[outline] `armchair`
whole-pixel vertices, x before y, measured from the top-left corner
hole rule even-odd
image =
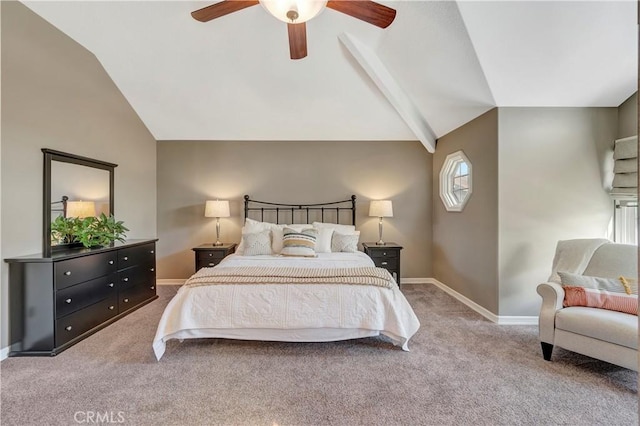
[[[583,275],[616,279],[621,276],[637,278],[638,247],[633,245],[616,244],[605,240],[566,240],[558,243],[554,260],[552,275],[547,283],[540,284],[537,288],[537,293],[543,298],[539,319],[539,334],[544,359],[550,361],[554,345],[633,370],[638,371],[638,316],[620,312],[597,308],[577,306],[563,307],[564,293],[557,272],[562,271],[578,273]]]

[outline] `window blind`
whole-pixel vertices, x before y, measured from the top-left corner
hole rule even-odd
[[[614,149],[614,177],[612,185],[611,194],[614,199],[637,199],[638,193],[638,136],[634,136],[617,140],[616,139]]]

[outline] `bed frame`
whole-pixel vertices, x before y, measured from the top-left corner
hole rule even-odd
[[[304,217],[304,223],[309,223],[309,212],[319,213],[319,217],[315,218],[321,222],[325,222],[325,217],[329,212],[332,216],[335,212],[335,222],[340,224],[340,218],[347,216],[339,213],[346,211],[350,211],[351,225],[356,225],[356,195],[351,195],[350,199],[326,203],[306,204],[291,204],[267,202],[251,199],[249,195],[244,195],[244,215],[245,219],[249,217],[250,212],[260,212],[259,218],[263,223],[265,220],[265,212],[275,212],[275,223],[280,224],[282,215],[291,218],[288,222],[285,219],[285,223],[294,223],[295,213],[300,212],[299,217]]]

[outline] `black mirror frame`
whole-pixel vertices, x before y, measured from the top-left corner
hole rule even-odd
[[[109,172],[109,214],[114,215],[114,170],[117,164],[110,163],[59,151],[43,148],[42,151],[44,154],[43,183],[43,257],[51,257],[52,248],[51,241],[51,161],[57,161],[80,165],[105,170]]]

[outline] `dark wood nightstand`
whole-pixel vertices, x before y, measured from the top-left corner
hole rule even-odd
[[[365,253],[370,256],[376,266],[387,269],[395,279],[400,287],[400,264],[400,251],[404,248],[396,243],[391,242],[384,245],[378,245],[374,242],[366,242],[362,244]]]
[[[235,252],[237,244],[236,243],[224,244],[220,246],[215,246],[211,243],[206,243],[192,249],[195,253],[195,269],[197,271],[203,267],[212,267],[218,264],[227,256]]]

